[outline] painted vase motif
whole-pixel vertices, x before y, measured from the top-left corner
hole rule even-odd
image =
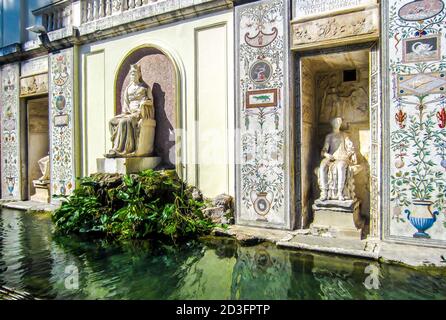
[[[270,211],[273,199],[273,195],[271,193],[265,192],[260,192],[252,191],[250,195],[253,206],[256,213],[262,216],[266,216],[268,213]]]
[[[432,212],[431,207],[434,202],[423,200],[414,200],[413,205],[411,210],[407,209],[405,211],[408,219],[411,223],[418,231],[412,236],[415,238],[425,238],[429,239],[430,235],[424,232],[433,226],[436,221],[436,216],[440,213],[437,211]]]
[[[15,185],[15,178],[13,177],[6,177],[7,187],[8,193],[9,191],[9,196],[13,196],[13,193]]]

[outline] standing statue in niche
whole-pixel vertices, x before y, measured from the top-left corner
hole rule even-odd
[[[42,175],[38,180],[40,181],[38,182],[48,182],[50,179],[50,170],[49,159],[49,155],[48,155],[38,160],[38,164]]]
[[[349,136],[340,130],[342,123],[342,118],[336,117],[331,120],[333,132],[327,135],[325,139],[323,148],[321,152],[322,160],[320,166],[317,170],[319,187],[321,192],[319,201],[336,200],[342,201],[349,200],[355,200],[354,187],[354,180],[353,176],[358,172],[357,157],[354,146]]]
[[[130,82],[125,90],[124,97],[123,110],[121,114],[115,116],[109,123],[109,127],[111,135],[112,149],[105,156],[109,158],[126,157],[146,157],[152,155],[154,148],[155,126],[156,128],[155,113],[153,99],[151,88],[142,81],[140,66],[135,64],[130,66]]]

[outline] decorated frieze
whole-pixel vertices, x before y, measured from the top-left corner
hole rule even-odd
[[[35,95],[44,94],[48,92],[48,73],[43,73],[45,74],[34,75],[27,77],[22,77],[20,80],[20,97],[26,97]]]
[[[386,180],[389,180],[385,205],[385,234],[387,238],[420,243],[446,245],[446,129],[446,79],[445,38],[446,16],[445,3],[440,0],[392,0],[386,3],[384,24],[386,39],[387,89],[386,98],[389,105],[386,109],[389,128],[388,140],[389,154],[386,160]]]
[[[292,22],[292,49],[297,50],[301,50],[338,45],[340,43],[345,44],[349,44],[374,40],[379,37],[379,8],[375,7],[360,11],[331,16],[303,22]]]
[[[316,17],[314,16],[332,15],[341,12],[352,11],[360,9],[377,3],[377,0],[294,0],[293,12],[293,16],[294,20],[300,20],[304,19],[306,20]]]
[[[20,199],[21,195],[20,148],[20,138],[19,93],[19,64],[4,65],[1,70],[1,83],[0,98],[2,115],[1,120],[1,185],[2,193],[1,195],[3,199]]]
[[[241,224],[288,229],[292,228],[294,215],[290,212],[289,187],[289,161],[288,142],[289,138],[288,93],[288,45],[289,2],[284,0],[265,0],[237,7],[236,11],[237,35],[236,39],[237,57],[236,61],[237,83],[237,126],[240,133],[236,141],[238,162],[237,171],[237,223]]]
[[[75,186],[75,155],[74,116],[75,112],[74,85],[74,62],[73,49],[71,48],[49,56],[50,75],[49,79],[50,83],[50,91],[49,95],[50,101],[50,150],[51,172],[51,195],[69,195],[73,190]]]

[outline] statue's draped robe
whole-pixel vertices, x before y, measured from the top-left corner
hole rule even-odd
[[[128,155],[135,152],[137,148],[140,128],[141,112],[141,105],[151,97],[151,93],[147,92],[149,90],[140,84],[130,84],[127,88],[125,94],[125,101],[128,109],[123,113],[113,118],[110,122],[110,131],[112,134],[113,150],[120,155]]]
[[[352,189],[353,179],[353,173],[350,169],[357,161],[354,146],[348,135],[341,133],[342,139],[336,144],[329,140],[332,135],[327,136],[323,147],[322,154],[327,152],[333,156],[335,160],[331,161],[325,158],[322,160],[321,165],[322,171],[327,175],[324,177],[320,177],[320,188],[328,191],[328,199],[337,199],[339,192],[348,199],[354,198],[354,190]],[[343,185],[339,187],[340,175],[344,175]],[[342,191],[338,189],[342,187]]]

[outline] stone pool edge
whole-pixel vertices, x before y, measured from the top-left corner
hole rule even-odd
[[[227,229],[219,228],[214,228],[213,235],[218,236],[228,236],[236,239],[243,245],[254,245],[263,242],[269,242],[274,244],[280,249],[301,250],[318,252],[367,259],[389,264],[400,265],[411,268],[422,269],[446,269],[446,261],[442,257],[446,257],[446,250],[439,248],[414,246],[406,244],[400,244],[378,240],[358,240],[350,238],[336,238],[312,235],[303,233],[302,230],[289,231],[283,230],[267,229],[235,225],[231,225]]]

